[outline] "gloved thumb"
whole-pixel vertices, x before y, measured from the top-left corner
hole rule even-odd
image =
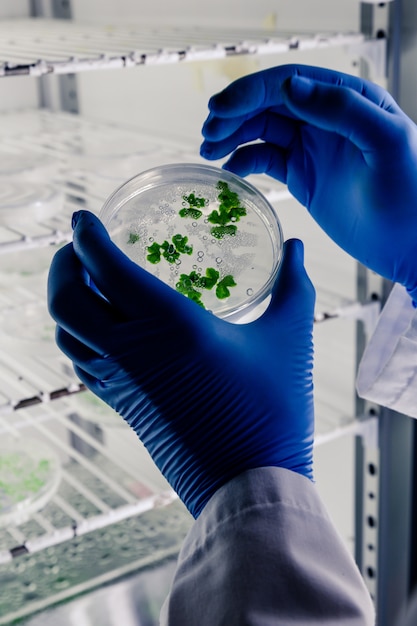
[[[392,120],[392,115],[382,107],[383,103],[380,104],[369,99],[363,94],[348,86],[330,84],[299,76],[292,76],[285,80],[282,86],[282,94],[283,100],[288,109],[298,118],[320,129],[337,133],[350,140],[363,152],[372,151],[376,149],[380,142],[386,140],[387,129],[391,128]]]
[[[280,317],[288,315],[293,319],[300,318],[307,320],[311,318],[311,323],[313,322],[315,301],[315,289],[308,275],[304,266],[304,246],[301,240],[297,239],[289,239],[284,244],[283,256],[277,278],[272,292],[272,296],[270,304],[267,310],[261,318],[262,322],[269,323],[271,318],[277,318],[278,313]]]

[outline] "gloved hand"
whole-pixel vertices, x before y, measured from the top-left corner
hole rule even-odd
[[[49,310],[57,324],[57,343],[74,364],[76,373],[88,388],[122,415],[146,446],[156,464],[195,518],[219,487],[246,470],[263,466],[279,466],[312,478],[313,421],[312,334],[315,292],[303,266],[303,245],[298,239],[285,242],[284,255],[269,307],[262,317],[250,324],[236,325],[219,319],[132,262],[111,241],[103,225],[92,213],[82,211],[76,214],[73,242],[57,251],[51,266],[48,284]]]
[[[218,159],[234,151],[225,168],[242,176],[264,172],[288,185],[288,189],[335,242],[363,264],[388,279],[403,284],[417,303],[417,128],[385,90],[365,80],[335,71],[300,65],[284,65],[241,78],[210,99],[209,105],[210,113],[203,127],[204,140],[200,153],[209,160]],[[240,145],[257,139],[262,141],[234,150]]]

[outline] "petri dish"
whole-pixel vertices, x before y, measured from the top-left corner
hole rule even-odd
[[[58,488],[61,478],[61,465],[57,454],[41,440],[30,438],[14,438],[10,436],[3,436],[0,445],[0,527],[23,524],[37,511],[44,507],[53,496]]]
[[[261,315],[267,307],[272,289],[282,258],[283,240],[281,225],[275,212],[265,197],[249,182],[231,173],[216,167],[193,163],[164,165],[148,170],[127,181],[108,198],[99,215],[115,244],[133,261],[199,305],[221,318],[237,323],[252,321]]]

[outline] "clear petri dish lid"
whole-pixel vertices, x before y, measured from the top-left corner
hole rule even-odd
[[[133,261],[202,307],[227,320],[237,322],[257,317],[266,307],[282,258],[283,236],[279,221],[272,207],[266,199],[252,184],[227,171],[198,163],[164,165],[148,170],[129,180],[112,194],[104,204],[100,216],[112,239]]]
[[[25,522],[37,511],[44,507],[54,495],[61,480],[61,464],[57,454],[46,444],[40,440],[32,438],[14,438],[10,436],[2,436],[0,444],[0,527],[15,525],[19,525]]]
[[[64,194],[53,186],[47,184],[43,185],[34,183],[30,181],[14,180],[6,180],[0,186],[0,224],[10,227],[15,227],[24,223],[37,222],[54,217],[63,209]]]

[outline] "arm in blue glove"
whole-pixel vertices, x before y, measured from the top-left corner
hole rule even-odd
[[[314,289],[304,269],[302,243],[297,240],[288,240],[269,308],[261,318],[249,325],[234,325],[215,317],[132,262],[113,244],[101,222],[88,211],[76,213],[73,242],[56,253],[51,266],[48,287],[49,308],[58,325],[57,343],[73,362],[78,376],[96,394],[123,416],[146,446],[156,464],[195,518],[219,487],[246,470],[266,466],[284,467],[312,479],[313,421],[312,340]],[[103,296],[89,285],[90,278]]]
[[[209,159],[217,159],[233,152],[225,168],[241,175],[264,172],[288,185],[290,191],[334,241],[356,259],[382,276],[405,286],[413,299],[417,303],[417,264],[415,260],[417,245],[417,128],[385,90],[363,79],[321,68],[298,65],[284,65],[241,78],[213,97],[209,103],[210,114],[203,127],[204,141],[201,148],[202,155]]]

